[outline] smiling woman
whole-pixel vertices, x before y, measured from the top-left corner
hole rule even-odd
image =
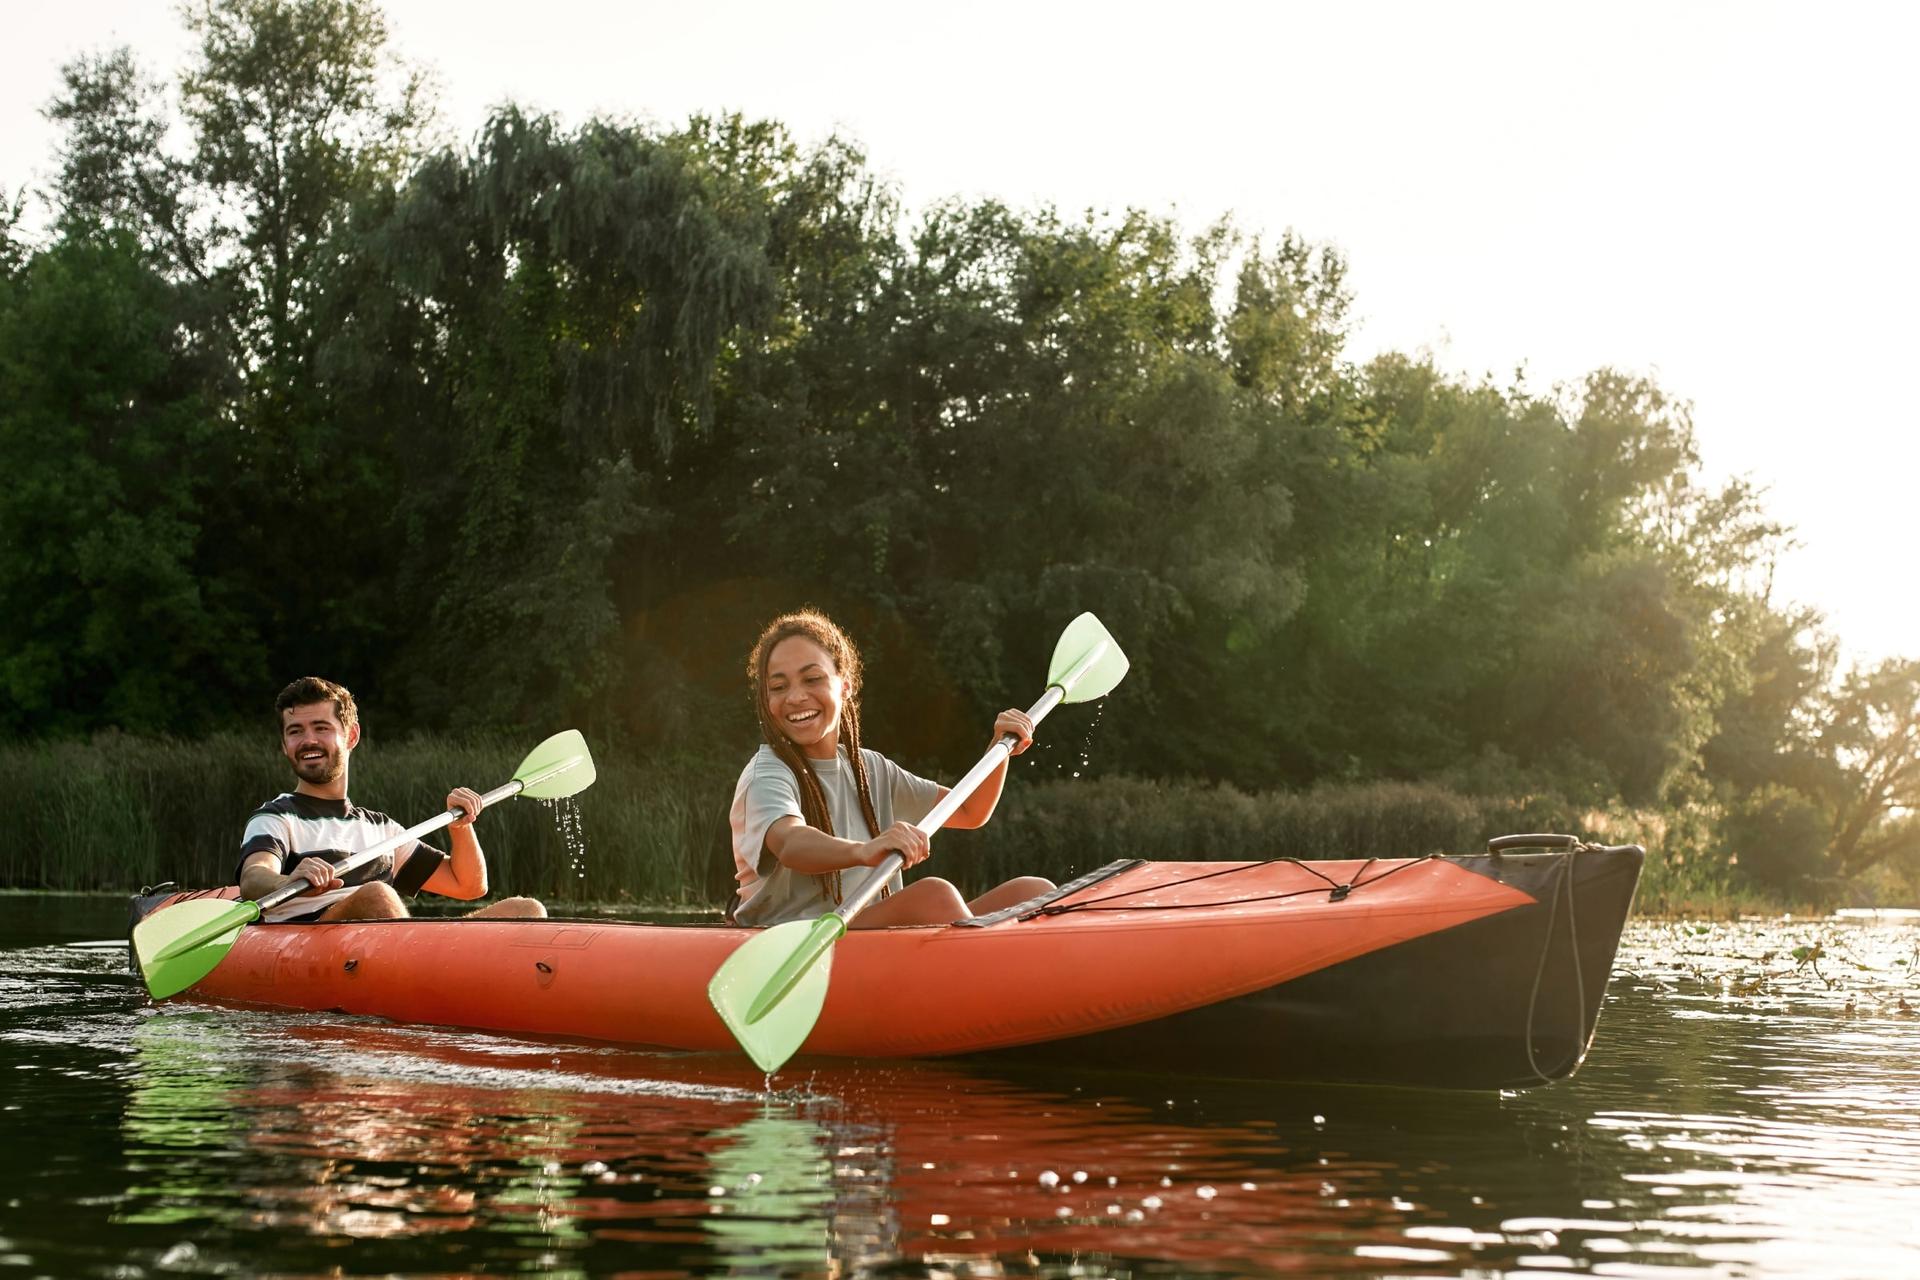
[[[749,684],[764,741],[737,782],[730,818],[738,888],[728,915],[742,924],[769,925],[816,917],[863,892],[891,853],[898,852],[907,867],[926,861],[930,835],[916,824],[947,794],[947,788],[907,771],[860,742],[859,703],[861,668],[858,650],[843,630],[823,614],[804,609],[778,617],[763,630],[748,659]],[[1019,876],[969,902],[945,879],[928,877],[907,886],[896,870],[880,888],[880,900],[853,918],[853,927],[950,923],[1023,901],[1055,887],[1042,877]],[[946,825],[970,829],[985,824],[997,804],[1007,774],[1004,763],[958,808]],[[1032,723],[1025,713],[1011,708],[995,718],[992,741],[1011,734],[1015,755],[1032,743]]]

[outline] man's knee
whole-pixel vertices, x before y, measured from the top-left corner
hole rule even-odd
[[[548,915],[545,907],[539,900],[529,897],[509,897],[469,914],[477,917],[492,918],[544,918]]]
[[[390,884],[383,882],[373,882],[364,885],[326,911],[321,918],[327,920],[404,918],[409,914],[404,902]]]

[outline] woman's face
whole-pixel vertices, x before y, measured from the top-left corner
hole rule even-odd
[[[845,683],[824,648],[805,636],[790,636],[775,645],[769,656],[764,687],[768,710],[774,722],[804,755],[818,759],[831,759],[837,750],[841,713],[847,694]]]

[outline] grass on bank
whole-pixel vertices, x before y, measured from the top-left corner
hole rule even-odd
[[[0,805],[10,818],[0,829],[0,887],[130,892],[165,880],[196,888],[232,882],[243,826],[254,809],[291,786],[290,770],[270,741],[232,733],[184,743],[111,734],[84,741],[0,746]],[[496,893],[534,893],[559,901],[635,901],[673,905],[704,901],[707,853],[724,856],[727,796],[713,779],[689,768],[649,766],[596,756],[597,784],[569,801],[510,800],[489,808],[478,825]],[[354,800],[410,825],[439,814],[451,785],[466,784],[483,791],[509,780],[533,740],[517,743],[421,738],[362,746],[355,754]],[[444,833],[428,839],[446,847]]]
[[[1596,811],[1546,797],[1471,796],[1430,784],[1395,782],[1325,785],[1301,792],[1250,794],[1228,786],[1118,778],[1037,780],[1017,769],[993,822],[978,831],[942,833],[935,870],[974,892],[1015,874],[1038,873],[1061,881],[1120,857],[1179,860],[1291,857],[1409,856],[1477,851],[1490,836],[1523,831],[1560,831],[1607,843],[1641,843],[1651,854],[1639,898],[1641,910],[1661,914],[1733,914],[1770,908],[1724,872],[1682,852],[1692,839],[1675,824],[1650,815]],[[288,768],[269,742],[234,733],[184,743],[111,734],[88,741],[0,745],[0,887],[126,893],[167,880],[197,888],[231,882],[245,817],[289,784]],[[738,765],[646,762],[601,752],[595,786],[560,805],[518,799],[490,808],[479,827],[496,893],[529,893],[557,903],[622,903],[664,908],[718,908],[732,888],[727,813]],[[528,743],[424,737],[366,744],[355,753],[354,799],[409,825],[439,813],[451,784],[484,790],[510,778]]]

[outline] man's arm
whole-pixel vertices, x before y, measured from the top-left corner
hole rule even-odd
[[[242,862],[238,882],[242,898],[257,901],[295,879],[307,879],[315,889],[324,890],[339,887],[343,884],[326,859],[318,857],[306,857],[295,867],[291,875],[282,875],[278,869],[282,860],[279,855],[269,850],[260,850],[246,857]]]
[[[470,788],[455,788],[447,797],[447,808],[460,808],[464,812],[449,827],[450,855],[422,885],[426,891],[461,900],[473,900],[486,896],[489,886],[484,854],[472,825],[485,804],[481,796]]]

